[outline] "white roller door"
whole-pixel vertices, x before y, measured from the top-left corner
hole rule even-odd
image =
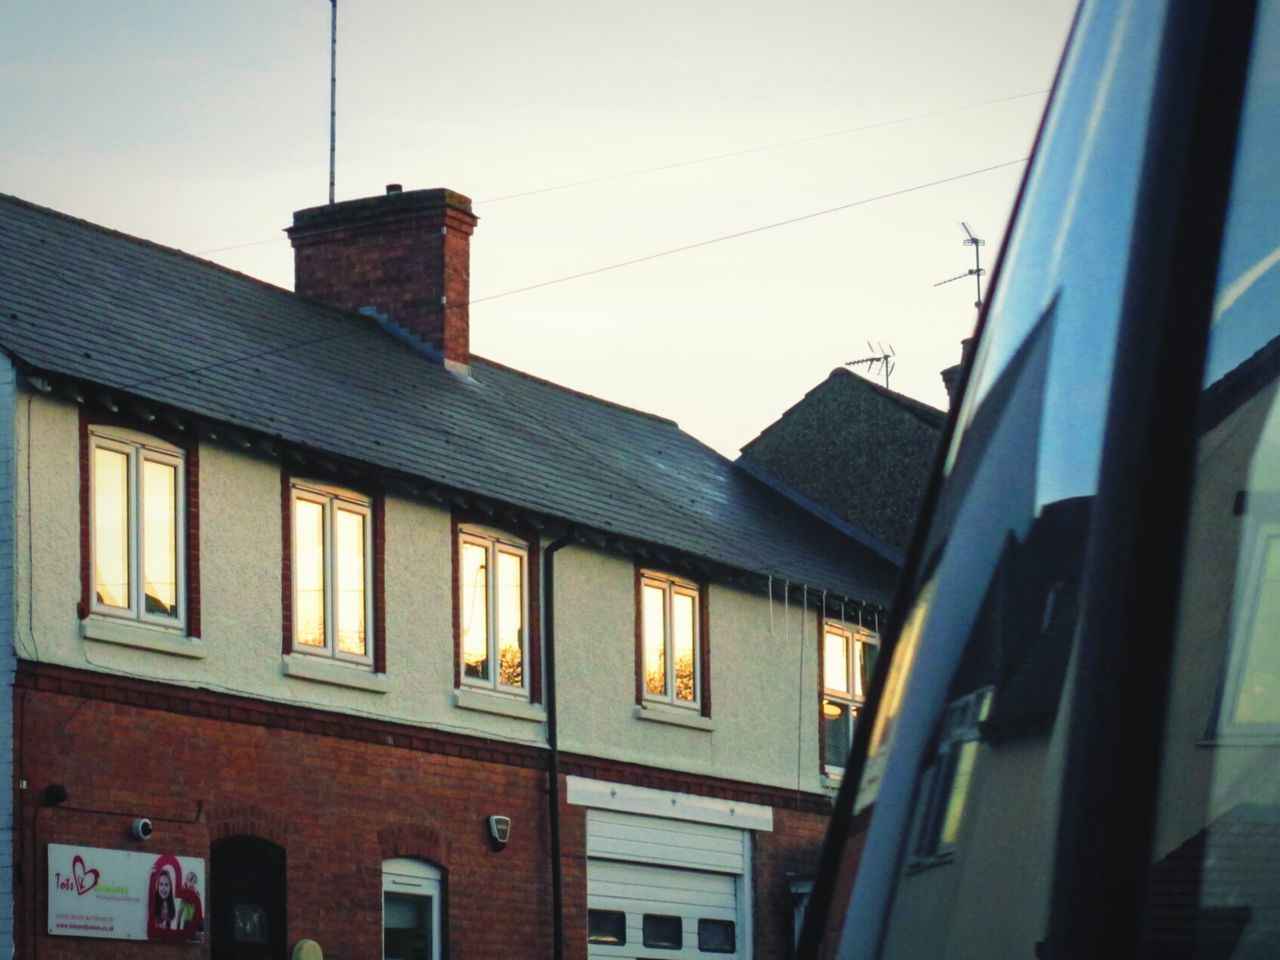
[[[749,955],[750,937],[745,909],[749,851],[746,831],[729,827],[595,809],[587,810],[587,873],[589,924],[595,933],[587,954],[593,958],[697,960],[741,960]]]

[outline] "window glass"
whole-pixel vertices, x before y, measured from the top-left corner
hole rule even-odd
[[[647,694],[662,696],[667,693],[665,647],[665,592],[662,587],[645,584],[642,590],[643,604],[642,608],[645,688]]]
[[[588,909],[588,943],[622,946],[626,944],[626,914],[620,911]]]
[[[846,634],[827,632],[824,637],[824,685],[827,690],[849,692],[849,641]]]
[[[367,654],[366,633],[367,598],[366,593],[366,573],[369,569],[366,552],[368,516],[339,507],[335,511],[336,592],[338,639],[338,648],[340,652],[363,657]]]
[[[682,918],[678,916],[644,914],[642,922],[642,933],[643,945],[648,948],[679,949],[683,948]]]
[[[482,545],[464,541],[461,550],[460,588],[461,592],[461,632],[464,676],[486,680],[490,679],[488,653],[488,610],[487,549]]]
[[[498,632],[499,680],[502,686],[524,687],[523,649],[523,612],[524,608],[523,555],[499,548],[497,570],[497,620]]]
[[[1196,466],[1171,673],[1152,861],[1148,878],[1144,955],[1219,960],[1280,956],[1273,841],[1280,821],[1280,180],[1280,3],[1259,4],[1225,227],[1207,361],[1202,386]]]
[[[175,465],[148,459],[143,463],[143,583],[146,612],[172,617],[177,615],[178,568],[177,564],[177,469]]]
[[[324,507],[319,503],[302,499],[294,499],[294,511],[293,564],[295,580],[295,609],[294,644],[324,648],[326,641],[324,531]]]
[[[906,958],[930,956],[1033,957],[1046,934],[1057,825],[1057,788],[1070,718],[1064,711],[1082,567],[1098,480],[1117,335],[1124,298],[1165,4],[1159,0],[1085,4],[1028,180],[1022,210],[1015,221],[946,460],[942,487],[927,526],[858,788],[856,808],[869,826],[852,831],[842,867],[854,890],[841,925],[840,955]]]
[[[824,697],[822,702],[823,728],[824,766],[831,768],[844,768],[851,745],[853,727],[852,720],[856,714],[852,704]]]
[[[696,700],[695,669],[696,597],[678,590],[672,594],[672,652],[675,694],[676,699],[690,703]]]
[[[384,960],[431,960],[431,898],[386,892],[384,896]]]
[[[128,490],[129,456],[115,450],[96,447],[94,451],[94,580],[97,604],[126,609],[130,607],[131,590],[129,568],[129,499]]]
[[[735,924],[731,921],[702,918],[698,920],[698,948],[700,952],[719,953],[733,953],[736,949]]]

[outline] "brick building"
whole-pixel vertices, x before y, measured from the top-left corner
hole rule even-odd
[[[544,382],[468,352],[469,200],[446,190],[395,192],[294,214],[297,293],[277,289],[194,258],[17,200],[0,197],[0,628],[14,754],[0,753],[0,797],[12,798],[12,843],[0,848],[1,909],[20,956],[280,958],[309,938],[330,958],[783,956],[791,942],[794,881],[813,867],[838,773],[830,738],[849,736],[894,563],[682,433],[674,423]]]

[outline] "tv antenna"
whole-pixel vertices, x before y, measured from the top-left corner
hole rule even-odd
[[[896,354],[893,347],[877,341],[874,346],[871,342],[867,341],[869,356],[851,361],[845,362],[845,366],[855,368],[865,366],[869,375],[876,376],[883,372],[886,390],[889,386],[889,379],[896,362]]]
[[[982,306],[982,297],[981,278],[985,272],[980,263],[980,248],[985,245],[985,240],[979,238],[974,235],[967,224],[962,221],[961,226],[966,236],[963,244],[967,246],[973,246],[975,255],[975,266],[964,273],[949,278],[932,285],[936,287],[971,276],[975,278],[976,292],[975,308],[980,310]]]
[[[329,175],[328,203],[333,206],[335,200],[335,152],[336,136],[336,44],[337,22],[337,0],[331,0],[331,56],[330,101]]]

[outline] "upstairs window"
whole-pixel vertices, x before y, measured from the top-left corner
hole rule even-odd
[[[458,625],[461,681],[464,685],[484,688],[529,698],[531,686],[530,674],[528,548],[524,542],[492,531],[476,528],[460,528],[458,535]]]
[[[173,627],[183,627],[186,620],[184,451],[152,438],[123,429],[92,428],[89,433],[89,587],[90,611]]]
[[[875,635],[865,630],[855,630],[827,621],[823,626],[822,649],[823,688],[821,701],[822,749],[824,770],[838,774],[843,772],[851,746],[854,727],[865,700],[878,648]]]
[[[699,589],[694,583],[647,571],[640,574],[639,624],[641,697],[643,701],[668,703],[680,707],[699,708],[703,666],[701,659],[700,600]]]
[[[368,497],[327,486],[293,481],[290,488],[291,651],[360,664],[373,664],[374,591],[373,586],[374,557],[373,504]]]

